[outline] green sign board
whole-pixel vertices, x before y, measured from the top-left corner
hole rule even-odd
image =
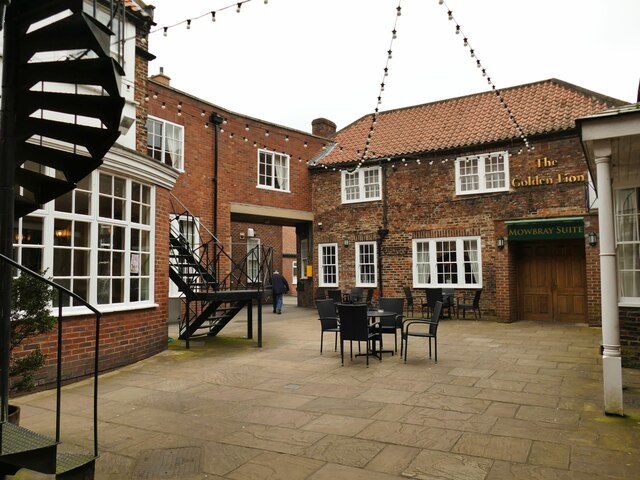
[[[530,240],[555,239],[572,238],[584,238],[584,223],[582,219],[552,219],[538,222],[534,221],[516,221],[512,223],[507,222],[508,238],[510,241],[517,240],[525,241]]]

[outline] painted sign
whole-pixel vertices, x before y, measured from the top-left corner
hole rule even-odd
[[[536,168],[546,172],[534,175],[529,175],[525,177],[514,177],[511,181],[511,186],[516,188],[523,187],[533,187],[547,185],[570,183],[582,183],[586,182],[586,178],[585,174],[553,173],[547,173],[546,169],[558,167],[558,161],[550,159],[546,156],[536,160],[535,163]]]
[[[533,240],[550,239],[573,238],[584,238],[584,223],[582,219],[562,219],[554,220],[553,219],[544,222],[528,221],[516,222],[511,224],[507,224],[508,240]]]

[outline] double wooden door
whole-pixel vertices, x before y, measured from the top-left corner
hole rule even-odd
[[[551,240],[543,242],[524,242],[519,245],[517,262],[518,284],[518,311],[520,320],[572,322],[586,322],[587,318],[585,253],[583,240]]]

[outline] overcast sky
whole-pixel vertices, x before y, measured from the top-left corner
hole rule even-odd
[[[251,0],[243,4],[240,13],[236,13],[236,2],[227,0],[145,0],[156,7],[155,16],[158,31],[150,36],[150,51],[158,57],[150,64],[150,75],[157,74],[162,66],[174,87],[232,111],[304,131],[310,131],[313,118],[323,117],[334,121],[339,129],[375,110],[385,66],[389,68],[379,110],[384,111],[485,91],[491,88],[475,64],[478,58],[498,89],[553,78],[629,102],[636,102],[640,73],[640,0],[447,0],[440,6],[438,0],[268,0]],[[469,48],[462,46],[465,35],[478,57],[472,60]],[[210,11],[216,11],[216,23],[212,23]],[[400,3],[402,15],[396,18],[396,9]],[[452,10],[454,21],[448,20],[447,10]],[[463,34],[455,35],[457,21]],[[391,42],[394,25],[398,36]],[[163,34],[163,27],[169,27],[166,38]],[[392,59],[386,59],[391,45]],[[191,19],[191,28],[187,29],[187,19]]]

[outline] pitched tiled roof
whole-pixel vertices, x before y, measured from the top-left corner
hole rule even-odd
[[[369,148],[368,158],[379,158],[428,153],[518,139],[517,132],[494,91],[482,93],[379,113],[373,136]],[[543,81],[500,90],[501,94],[526,137],[574,129],[576,119],[627,103],[554,79]],[[337,143],[318,163],[323,164],[335,164],[359,161],[371,127],[372,115],[367,115],[339,131],[333,140]]]

